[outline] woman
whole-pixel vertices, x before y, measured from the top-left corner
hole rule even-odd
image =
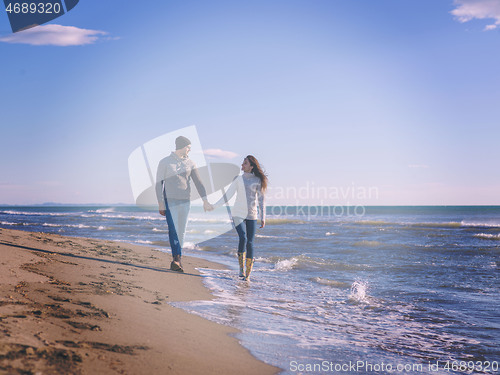
[[[230,186],[226,194],[218,202],[214,204],[214,208],[220,206],[231,198],[236,192],[237,195],[232,214],[235,227],[239,237],[238,256],[240,271],[239,276],[248,281],[254,264],[253,242],[256,230],[258,214],[257,209],[257,204],[259,208],[261,224],[260,228],[264,228],[265,224],[265,192],[267,188],[268,179],[256,158],[249,154],[244,160],[241,167],[243,174],[237,177]]]

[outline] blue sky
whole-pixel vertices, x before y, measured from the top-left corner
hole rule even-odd
[[[500,204],[500,176],[498,172],[500,128],[500,0],[372,0],[158,1],[138,2],[83,0],[72,11],[48,24],[12,35],[5,11],[0,11],[0,103],[0,124],[2,135],[0,178],[0,204],[73,203],[133,203],[126,159],[136,147],[160,135],[195,124],[203,147],[236,153],[207,159],[240,163],[243,156],[253,153],[265,166],[270,178],[269,204],[336,204],[399,205]],[[329,193],[315,199],[315,189]]]

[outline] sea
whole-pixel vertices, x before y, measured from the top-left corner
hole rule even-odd
[[[236,251],[238,240],[227,212],[220,210],[207,216],[200,207],[192,206],[183,253],[227,265],[225,270],[200,269],[205,284],[217,298],[211,301],[178,302],[173,305],[218,323],[238,328],[236,338],[258,359],[281,368],[283,374],[387,374],[499,374],[500,356],[500,206],[322,207],[268,207],[268,216],[265,228],[258,228],[254,245],[256,259],[250,282],[238,278]],[[165,219],[155,211],[134,206],[0,206],[0,227],[14,229],[111,240],[150,246],[159,251],[170,253]]]

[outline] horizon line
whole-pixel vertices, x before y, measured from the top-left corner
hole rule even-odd
[[[296,205],[277,204],[273,205],[266,205],[266,207],[500,207],[500,204],[386,204],[382,205],[364,204],[353,204],[345,205],[347,204],[329,205],[318,205],[312,204]],[[27,204],[0,204],[0,207],[59,207],[63,206],[70,207],[93,206],[118,206],[139,207],[143,207],[132,203],[68,203],[46,202],[45,203]],[[200,205],[192,205],[195,206],[202,206]]]

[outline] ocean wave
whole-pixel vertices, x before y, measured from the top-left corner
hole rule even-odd
[[[266,225],[272,225],[291,224],[302,224],[307,223],[306,221],[295,219],[269,219],[269,218],[265,220]]]
[[[153,228],[152,231],[155,232],[167,233],[169,231],[165,229],[163,229]]]
[[[192,250],[200,250],[196,243],[192,242],[185,242],[183,248],[183,249]]]
[[[494,228],[500,228],[500,223],[486,222],[468,222],[462,221],[461,224],[462,226],[467,227],[475,227]]]
[[[299,259],[297,257],[293,257],[295,258],[281,260],[276,263],[275,265],[275,269],[279,271],[288,271],[294,268],[294,266],[298,263]]]
[[[101,217],[105,218],[116,219],[123,219],[142,220],[160,220],[164,221],[166,219],[160,215],[156,216],[142,216],[124,215],[118,214],[116,215],[102,215]]]
[[[327,232],[326,231],[325,236],[331,236],[336,235],[336,233],[332,232]]]
[[[480,234],[475,234],[474,237],[486,239],[491,240],[500,240],[500,234],[496,234],[478,233]]]
[[[275,256],[267,258],[260,258],[256,260],[263,263],[270,263],[275,265],[272,270],[281,271],[288,271],[293,269],[312,268],[326,270],[341,271],[364,270],[369,266],[367,265],[343,263],[321,258],[310,257],[304,254],[287,258],[279,257]]]
[[[156,246],[161,246],[169,249],[168,250],[168,251],[172,251],[170,249],[170,244],[168,240],[160,240],[156,241],[153,241],[152,244]]]
[[[141,244],[153,244],[153,242],[148,240],[137,240],[134,242]]]
[[[70,213],[51,213],[37,212],[17,211],[8,210],[6,211],[0,211],[0,214],[14,215],[33,216],[68,216],[72,214]]]
[[[151,242],[149,241],[145,241],[155,245],[160,246],[170,247],[170,244],[168,240],[159,240],[161,241],[156,241]],[[194,250],[194,249],[198,250],[198,248],[195,243],[191,242],[184,242],[184,243],[182,247],[183,249]]]
[[[81,224],[59,224],[47,223],[43,223],[42,226],[49,227],[60,227],[77,228],[81,229],[92,228],[92,227],[87,225]],[[94,227],[94,228],[98,229],[98,227]]]
[[[215,218],[211,219],[205,218],[189,218],[188,221],[190,222],[209,223],[231,223],[231,220],[227,219],[219,219]]]
[[[372,240],[363,240],[354,243],[353,246],[362,247],[375,247],[382,246],[383,244],[383,243],[378,241]]]
[[[153,250],[158,251],[164,253],[170,254],[171,253],[170,249],[162,248],[153,248]]]
[[[445,228],[458,228],[462,226],[463,226],[461,222],[424,222],[420,223],[412,223],[402,224],[412,227],[426,227]]]
[[[256,234],[255,237],[260,238],[275,238],[286,239],[290,237],[276,236],[268,235],[264,235]]]
[[[348,288],[352,285],[351,284],[344,282],[329,279],[320,277],[316,277],[309,279],[312,281],[319,284],[324,285],[325,285],[337,288]]]
[[[94,211],[91,210],[87,212],[105,213],[111,212],[115,212],[115,208],[111,208],[113,207],[110,208],[98,209]]]
[[[18,226],[27,225],[26,223],[19,223],[9,222],[3,221],[1,222],[0,223],[2,225]]]
[[[361,221],[356,221],[353,223],[358,225],[377,226],[384,226],[397,225],[401,225],[402,223],[389,222],[385,221],[375,220],[359,220]]]
[[[500,227],[500,223],[494,222],[469,222],[465,221],[433,222],[413,222],[399,221],[391,222],[387,221],[367,220],[363,220],[359,221],[355,221],[354,224],[358,225],[375,226],[401,226],[421,228],[423,227],[440,228],[449,228],[472,227],[476,227],[493,228]]]
[[[321,236],[316,237],[300,236],[296,236],[298,237],[294,237],[293,240],[298,242],[300,241],[303,245],[304,243],[308,246],[311,246],[308,244],[312,243],[319,242],[324,242],[325,240],[325,238]]]

